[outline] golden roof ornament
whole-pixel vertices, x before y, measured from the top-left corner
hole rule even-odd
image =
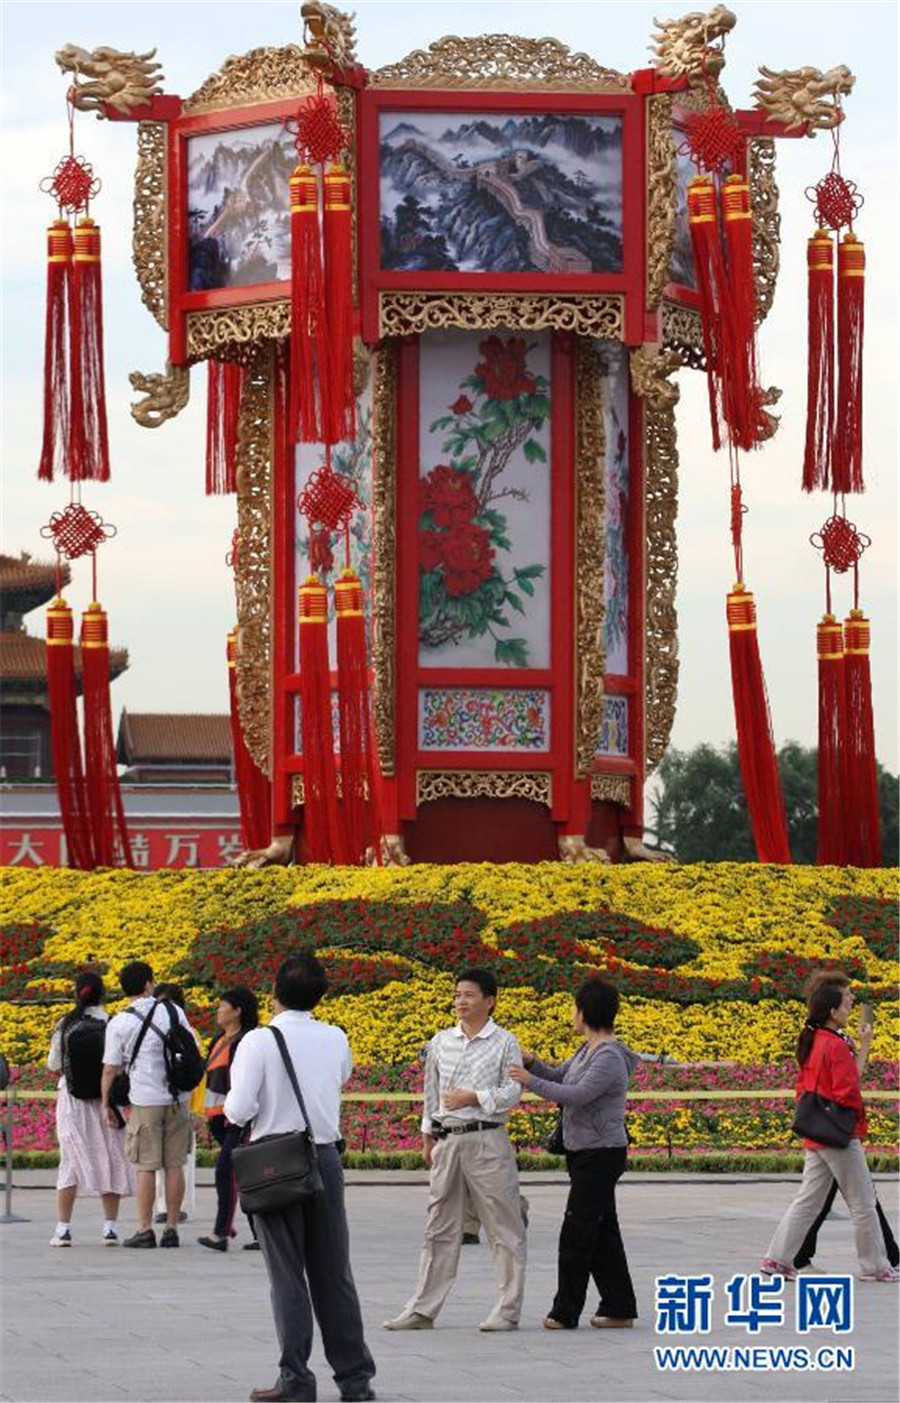
[[[126,53],[105,46],[89,51],[69,42],[56,52],[55,61],[62,72],[74,75],[71,91],[73,105],[79,110],[96,112],[98,119],[104,119],[106,105],[126,116],[146,105],[163,90],[164,77],[159,63],[153,62],[156,49],[141,53],[132,52]]]
[[[676,19],[660,20],[653,18],[658,31],[652,38],[650,46],[655,55],[657,71],[663,76],[673,79],[686,77],[692,85],[702,83],[705,78],[715,80],[725,64],[723,49],[712,46],[733,29],[738,17],[724,5],[718,4],[706,12],[691,12]]]
[[[851,93],[855,83],[855,76],[843,63],[824,72],[813,67],[776,71],[760,66],[754,89],[756,107],[765,113],[768,120],[781,122],[788,131],[805,125],[812,136],[816,130],[832,130],[845,119],[841,99]]]

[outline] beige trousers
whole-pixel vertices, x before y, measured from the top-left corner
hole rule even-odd
[[[416,1291],[403,1310],[434,1318],[439,1312],[455,1279],[461,1247],[466,1191],[470,1193],[475,1210],[483,1224],[494,1261],[499,1293],[491,1316],[517,1322],[521,1313],[526,1256],[526,1236],[519,1203],[518,1176],[514,1152],[504,1128],[450,1136],[436,1143],[433,1153],[425,1234]]]
[[[860,1141],[854,1138],[846,1148],[825,1147],[815,1150],[806,1149],[802,1182],[797,1195],[780,1222],[765,1255],[783,1265],[790,1265],[809,1229],[821,1210],[833,1178],[837,1180],[840,1191],[848,1205],[854,1225],[856,1248],[862,1275],[873,1275],[889,1267],[875,1205],[875,1191]]]

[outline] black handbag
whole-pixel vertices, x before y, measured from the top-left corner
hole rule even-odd
[[[794,1134],[833,1148],[846,1148],[853,1136],[856,1127],[858,1114],[854,1108],[840,1105],[823,1097],[815,1091],[804,1091],[797,1101],[792,1129]]]
[[[552,1130],[547,1135],[543,1141],[543,1148],[549,1154],[556,1156],[561,1156],[565,1154],[565,1147],[563,1137],[563,1131],[562,1112],[557,1118]]]
[[[232,1159],[241,1208],[245,1214],[265,1214],[281,1210],[323,1191],[323,1183],[318,1165],[316,1146],[309,1129],[310,1122],[293,1066],[281,1031],[270,1024],[269,1030],[274,1036],[305,1123],[306,1129],[264,1136],[234,1149]]]

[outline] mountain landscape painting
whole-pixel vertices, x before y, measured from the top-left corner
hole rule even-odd
[[[246,128],[198,135],[189,139],[187,161],[189,265],[189,290],[194,291],[244,286],[290,279],[290,243],[289,178],[297,159],[292,139],[278,122]]]
[[[622,118],[568,113],[504,113],[392,112],[380,115],[380,208],[382,268],[399,271],[506,273],[599,274],[620,272],[623,265],[622,168]]]

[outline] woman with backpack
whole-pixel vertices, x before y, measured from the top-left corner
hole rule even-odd
[[[206,1066],[205,1112],[211,1135],[220,1148],[215,1170],[215,1182],[217,1197],[217,1214],[212,1234],[197,1238],[200,1245],[211,1250],[223,1252],[228,1251],[229,1239],[235,1236],[234,1221],[237,1204],[237,1192],[232,1161],[233,1150],[241,1143],[244,1132],[243,1127],[231,1124],[224,1115],[224,1103],[231,1086],[231,1068],[238,1045],[245,1034],[259,1024],[258,1000],[248,987],[240,986],[222,993],[216,1015],[218,1032],[209,1049]],[[248,1250],[257,1247],[255,1232],[252,1241],[244,1245]]]
[[[134,1194],[134,1177],[124,1153],[124,1126],[114,1129],[108,1125],[101,1106],[100,1089],[107,1012],[103,1006],[105,994],[102,978],[90,970],[75,976],[75,1007],[55,1024],[46,1065],[60,1076],[56,1108],[56,1126],[60,1160],[57,1182],[57,1224],[50,1246],[71,1247],[71,1217],[77,1195],[102,1198],[104,1215],[103,1241],[106,1246],[118,1245],[117,1222],[121,1197]]]

